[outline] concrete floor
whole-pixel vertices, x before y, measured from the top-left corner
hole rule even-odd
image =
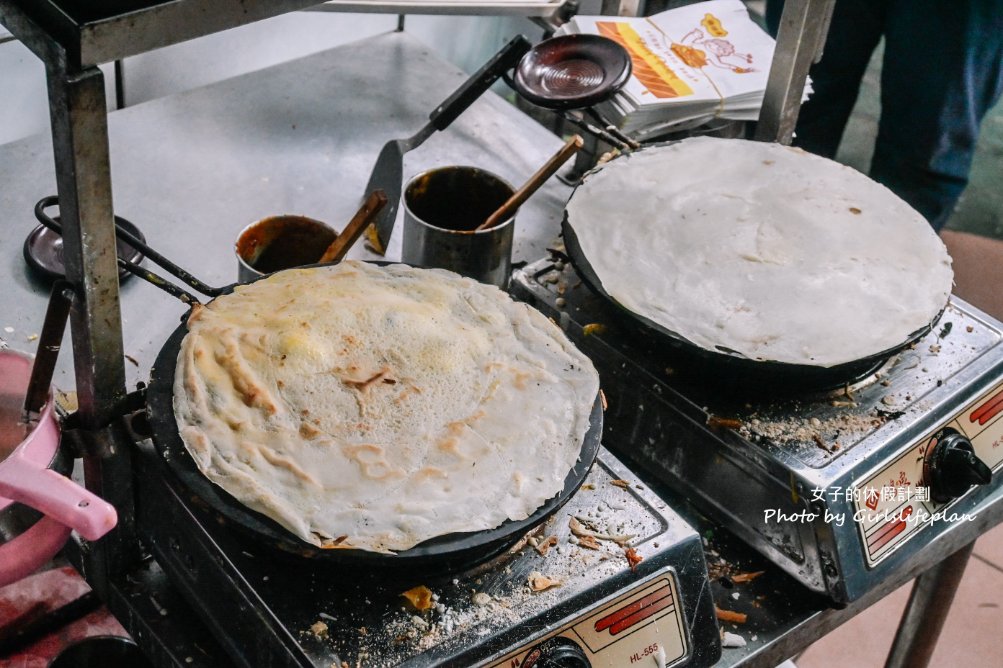
[[[1003,637],[1001,633],[1000,614],[1003,609],[1003,526],[999,526],[979,539],[969,562],[930,664],[932,668],[955,666],[969,668],[995,668],[1003,664]],[[883,665],[893,640],[897,625],[909,597],[911,584],[901,588],[811,646],[796,662],[797,668],[879,668]]]

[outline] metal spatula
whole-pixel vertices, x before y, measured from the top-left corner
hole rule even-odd
[[[384,190],[389,201],[367,232],[367,238],[379,254],[384,254],[391,236],[401,195],[403,159],[405,153],[419,146],[437,130],[444,130],[504,73],[513,67],[530,48],[530,42],[521,34],[514,38],[446,100],[431,113],[429,123],[409,138],[392,140],[384,145],[379,155],[365,190],[367,194],[377,190]]]

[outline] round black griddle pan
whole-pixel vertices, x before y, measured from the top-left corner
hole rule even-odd
[[[568,258],[585,285],[605,301],[613,305],[629,326],[638,327],[646,334],[655,338],[677,353],[676,357],[686,371],[712,375],[716,383],[744,388],[754,386],[774,392],[794,392],[827,390],[845,386],[872,374],[893,356],[909,347],[930,332],[942,315],[943,310],[928,324],[912,333],[901,343],[893,347],[863,358],[830,367],[823,367],[764,360],[756,360],[724,347],[712,350],[696,345],[677,333],[623,306],[607,293],[584,252],[565,211],[562,223],[562,233]],[[860,328],[866,328],[868,324],[861,321]],[[626,156],[616,159],[630,159]]]
[[[203,475],[188,452],[179,434],[173,408],[173,386],[178,355],[188,328],[183,323],[170,336],[159,353],[151,373],[151,381],[147,391],[147,411],[154,445],[168,467],[197,504],[207,509],[215,521],[237,530],[256,545],[302,557],[350,566],[449,568],[474,565],[498,555],[559,510],[583,483],[597,456],[601,441],[603,417],[600,397],[596,397],[590,416],[590,426],[584,438],[577,463],[567,474],[562,490],[524,520],[509,520],[490,530],[441,536],[395,554],[386,554],[354,549],[325,549],[304,541],[271,519],[248,508]],[[219,290],[223,295],[232,292],[235,284]],[[392,264],[388,262],[376,262],[380,265]]]

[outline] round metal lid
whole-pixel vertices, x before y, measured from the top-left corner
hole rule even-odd
[[[39,224],[28,234],[23,246],[23,256],[29,267],[38,274],[47,279],[56,279],[65,277],[65,269],[63,261],[63,240],[59,234]],[[144,258],[142,253],[122,241],[117,241],[117,250],[119,257],[137,264]],[[116,215],[116,223],[145,243],[145,237],[135,225]],[[119,281],[131,276],[129,272],[119,269]],[[58,215],[54,220],[59,221]]]
[[[561,110],[586,108],[610,98],[625,84],[631,73],[632,67],[629,54],[619,43],[599,35],[583,34],[572,34],[552,38],[539,43],[523,56],[514,72],[513,85],[517,92],[531,102],[545,108]]]

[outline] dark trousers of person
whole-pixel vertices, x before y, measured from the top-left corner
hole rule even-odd
[[[881,83],[881,112],[870,176],[906,200],[939,231],[950,216],[967,182],[982,119],[1003,93],[1003,0],[837,0],[822,60],[810,70],[815,93],[801,108],[794,144],[819,155],[834,157],[858,93],[862,77],[881,37],[885,38]],[[767,24],[775,36],[784,0],[767,0]]]

